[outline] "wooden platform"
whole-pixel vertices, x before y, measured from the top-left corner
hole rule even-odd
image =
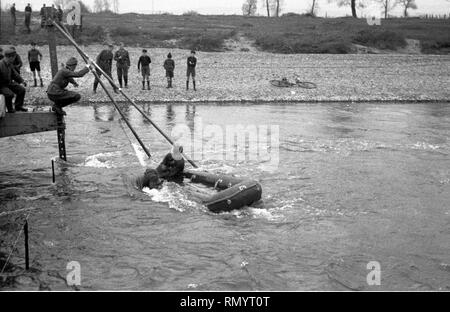
[[[56,114],[52,112],[17,112],[13,114],[6,114],[5,117],[0,118],[0,137],[6,137],[26,134],[42,132],[49,131],[54,131],[58,130],[58,118]],[[60,127],[65,128],[64,119],[61,116],[59,122],[61,123]]]

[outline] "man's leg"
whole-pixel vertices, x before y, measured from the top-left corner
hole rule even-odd
[[[196,75],[195,68],[194,68],[191,73],[192,76],[193,86],[194,91],[196,91],[196,81],[195,79]]]
[[[70,104],[77,102],[81,99],[81,95],[76,92],[70,91],[66,91],[62,94],[58,95],[48,95],[49,99],[55,103],[52,107],[52,110],[61,115],[66,115],[66,113],[61,109],[64,107]]]
[[[98,87],[99,81],[96,77],[94,80],[93,88],[93,92],[96,93]],[[97,72],[98,77],[101,78],[101,73]]]
[[[44,87],[43,82],[40,71],[39,69],[37,72],[40,82],[40,87]]]
[[[9,85],[9,88],[12,92],[16,94],[15,105],[15,110],[18,111],[28,111],[27,109],[23,107],[24,103],[25,93],[26,92],[25,88],[18,84],[14,84],[16,83]]]
[[[123,84],[122,86],[122,73],[123,75],[122,69],[119,65],[117,68],[117,74],[120,88],[122,88]]]
[[[7,109],[8,113],[15,113],[15,111],[12,104],[12,101],[14,97],[14,93],[7,87],[1,87],[0,90],[0,94],[3,94],[5,98],[5,102]]]
[[[34,68],[33,66],[32,71],[34,83],[33,87],[37,87],[36,71]]]
[[[190,72],[188,68],[187,73],[186,77],[187,75],[186,84],[186,90],[189,90],[189,84]]]
[[[125,88],[128,88],[128,67],[124,67],[123,69],[123,73]]]
[[[111,72],[111,69],[107,70],[104,70],[104,71],[108,76],[111,79],[108,79],[109,82],[115,93],[117,94],[119,93],[117,88],[114,83],[113,80]]]

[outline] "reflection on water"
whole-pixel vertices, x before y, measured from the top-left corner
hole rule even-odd
[[[32,207],[30,218],[32,266],[34,271],[27,274],[22,273],[23,251],[19,248],[14,254],[7,284],[0,284],[3,289],[67,289],[64,280],[68,261],[80,261],[82,272],[82,289],[215,290],[449,290],[450,218],[450,104],[352,104],[201,105],[142,105],[142,110],[168,134],[177,124],[185,125],[192,131],[200,122],[224,128],[228,125],[280,125],[279,165],[275,171],[268,171],[263,161],[233,161],[217,158],[213,151],[204,151],[205,158],[196,161],[204,169],[258,179],[263,187],[263,202],[256,207],[220,214],[213,214],[191,200],[184,188],[167,182],[162,190],[146,194],[134,189],[129,181],[144,171],[139,158],[149,167],[156,167],[170,146],[134,108],[121,104],[123,111],[150,150],[152,158],[146,160],[129,131],[119,125],[119,116],[111,105],[71,106],[67,108],[67,163],[57,162],[55,184],[51,183],[50,159],[57,154],[56,136],[53,132],[0,139],[0,213]],[[4,260],[17,232],[23,214],[0,216],[0,265]],[[366,282],[367,262],[379,261],[382,271],[381,286],[369,287]]]

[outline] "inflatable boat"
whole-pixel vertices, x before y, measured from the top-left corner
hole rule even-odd
[[[184,176],[193,183],[199,183],[209,187],[211,187],[220,191],[203,200],[203,204],[206,205],[209,210],[216,213],[229,211],[249,206],[261,199],[262,192],[262,188],[260,184],[253,180],[246,180],[226,175],[218,175],[202,171],[188,170],[184,169]]]

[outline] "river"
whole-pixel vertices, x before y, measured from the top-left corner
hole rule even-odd
[[[141,105],[151,118],[169,134],[174,128],[194,130],[211,124],[225,131],[227,125],[274,126],[273,134],[279,138],[270,149],[273,162],[260,158],[245,160],[225,159],[221,150],[207,150],[195,160],[202,169],[258,179],[263,187],[263,199],[256,206],[228,213],[214,214],[191,199],[180,185],[165,182],[162,189],[142,192],[133,188],[129,181],[145,170],[143,166],[156,166],[170,148],[161,135],[132,108],[124,106],[126,113],[152,154],[152,158],[147,161],[116,111],[108,104],[77,105],[66,108],[66,141],[68,162],[56,161],[56,184],[52,183],[51,160],[58,155],[55,131],[0,139],[0,213],[21,209],[28,209],[16,214],[0,215],[0,264],[4,264],[27,214],[30,231],[31,272],[24,272],[23,238],[18,241],[0,286],[2,290],[66,289],[67,263],[77,261],[80,265],[82,290],[450,290],[450,105],[446,103],[420,104],[356,104],[351,103],[277,104],[238,104],[222,105],[208,104]],[[371,273],[370,262],[379,263],[381,276],[378,285],[369,285],[367,276]],[[194,138],[206,142],[208,138]]]

